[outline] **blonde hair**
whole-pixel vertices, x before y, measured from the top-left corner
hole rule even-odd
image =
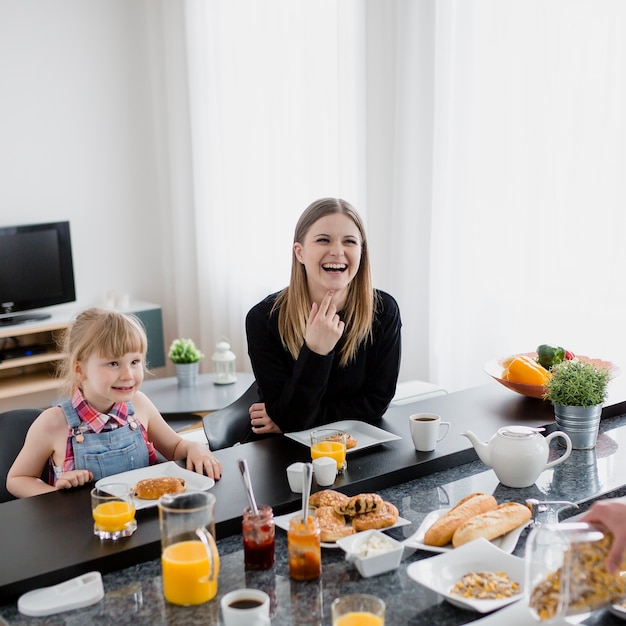
[[[115,358],[130,352],[140,352],[144,359],[144,370],[147,350],[147,337],[142,322],[134,315],[94,307],[85,310],[78,315],[64,335],[62,350],[64,357],[59,366],[58,375],[62,383],[64,393],[71,396],[79,385],[75,373],[75,363],[87,359],[93,354],[100,356]]]
[[[343,320],[345,324],[345,332],[343,336],[343,345],[340,352],[340,365],[345,366],[356,357],[359,346],[372,337],[372,323],[377,302],[372,284],[370,263],[364,225],[358,213],[347,201],[336,198],[322,198],[310,204],[300,217],[295,227],[294,242],[302,242],[313,224],[326,215],[341,213],[348,216],[358,228],[361,240],[361,259],[358,272],[348,286],[345,306],[343,310]],[[306,324],[311,308],[304,265],[299,262],[293,250],[290,285],[279,293],[272,310],[278,309],[278,326],[283,345],[296,360],[304,342]]]

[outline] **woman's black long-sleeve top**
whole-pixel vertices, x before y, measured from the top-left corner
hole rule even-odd
[[[249,354],[259,390],[261,401],[265,403],[267,413],[283,432],[293,432],[345,419],[355,419],[374,424],[382,417],[394,395],[399,370],[401,353],[401,320],[398,305],[393,297],[377,289],[377,307],[374,315],[372,340],[364,342],[359,348],[356,357],[344,367],[339,366],[341,339],[333,351],[325,356],[313,352],[304,344],[296,361],[282,343],[278,329],[278,311],[271,311],[278,294],[271,294],[251,309],[245,319]]]

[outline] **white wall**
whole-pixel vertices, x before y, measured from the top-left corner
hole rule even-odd
[[[108,290],[115,290],[139,300],[162,302],[163,270],[159,253],[161,236],[158,221],[154,122],[149,69],[146,15],[144,0],[0,0],[0,72],[2,88],[0,103],[0,223],[4,225],[69,219],[71,224],[78,303],[83,306],[104,302]]]

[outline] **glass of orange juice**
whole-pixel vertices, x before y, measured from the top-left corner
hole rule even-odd
[[[335,599],[331,605],[332,626],[384,626],[385,610],[385,604],[383,600],[375,596],[367,594],[350,594]]]
[[[346,434],[340,430],[328,429],[318,429],[311,432],[310,436],[311,440],[311,456],[313,460],[322,457],[329,457],[335,459],[339,473],[343,472],[347,467],[346,458]]]
[[[220,562],[215,539],[215,529],[214,514],[215,496],[206,492],[186,492],[175,495],[165,495],[159,501],[159,514],[161,538],[161,559],[164,597],[170,603],[183,606],[196,605],[211,601],[217,594],[217,587]]]
[[[94,519],[94,534],[103,540],[117,540],[121,538],[131,536],[138,526],[135,517],[135,508],[130,485],[123,483],[107,483],[92,489],[91,493],[92,515]]]

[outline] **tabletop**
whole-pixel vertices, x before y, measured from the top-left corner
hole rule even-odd
[[[236,400],[248,389],[255,379],[253,374],[244,372],[236,372],[237,381],[230,384],[215,384],[215,373],[199,374],[196,386],[190,387],[180,387],[175,376],[144,381],[141,389],[155,405],[161,414],[166,416],[186,414],[211,412],[223,408]]]
[[[388,410],[379,426],[403,438],[348,456],[348,470],[334,486],[349,495],[363,491],[385,491],[403,515],[412,521],[412,532],[426,512],[479,489],[501,497],[535,497],[546,499],[571,499],[581,502],[618,491],[624,483],[624,462],[616,452],[626,445],[626,419],[619,416],[626,408],[620,401],[606,407],[597,449],[590,451],[574,451],[570,460],[542,473],[534,486],[525,490],[511,490],[499,484],[494,472],[478,461],[472,446],[461,433],[469,427],[486,440],[500,425],[515,423],[553,428],[552,406],[540,400],[521,397],[495,383]],[[79,489],[0,504],[0,552],[4,559],[0,574],[0,615],[16,625],[14,601],[18,594],[35,587],[52,584],[95,568],[106,574],[104,587],[111,590],[110,604],[116,604],[121,592],[115,588],[124,580],[133,585],[139,584],[143,594],[159,598],[160,585],[158,520],[154,509],[138,512],[139,530],[121,545],[102,544],[92,538],[88,491]],[[297,510],[301,496],[290,491],[284,470],[291,461],[307,459],[308,448],[294,441],[276,438],[218,451],[226,475],[212,490],[216,497],[216,526],[223,562],[219,593],[239,586],[261,584],[244,571],[240,542],[241,514],[247,501],[236,466],[238,457],[245,457],[249,464],[258,501],[272,504],[276,515]],[[324,555],[324,572],[318,595],[313,586],[305,587],[307,602],[312,602],[321,594],[323,608],[319,623],[326,623],[329,597],[345,588],[369,588],[356,572],[347,567],[335,550]],[[416,453],[408,434],[408,416],[417,410],[437,413],[452,424],[450,433],[432,453]],[[477,617],[444,604],[433,594],[418,589],[418,610],[414,606],[411,624],[465,624]],[[392,604],[406,605],[406,591],[412,596],[420,586],[408,579],[402,569],[372,581],[373,589],[382,582]],[[279,560],[272,574],[278,594],[285,593],[293,600],[294,583],[285,576],[285,562]],[[159,601],[146,623],[165,623],[161,614],[178,613],[176,609]],[[280,609],[273,624],[293,623]],[[450,619],[449,623],[435,618],[442,610]],[[208,613],[217,611],[215,601],[204,607]],[[418,552],[410,558],[426,558],[433,555]],[[288,602],[284,599],[280,605],[286,610]],[[142,622],[136,615],[133,624]]]

